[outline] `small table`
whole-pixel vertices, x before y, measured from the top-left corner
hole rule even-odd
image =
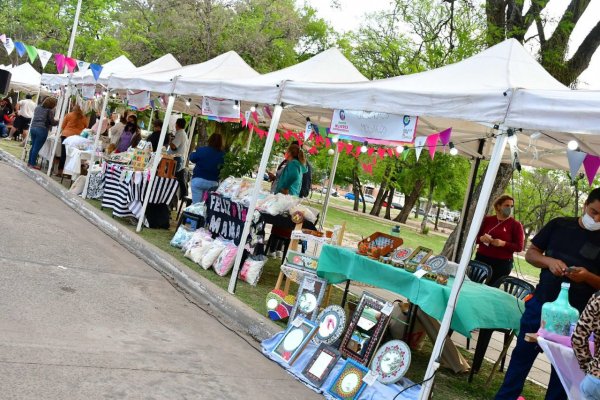
[[[584,372],[580,368],[573,349],[562,344],[551,341],[538,336],[537,343],[542,349],[544,353],[554,368],[565,390],[569,399],[579,399],[583,398],[580,392],[579,387],[581,382],[585,376]]]

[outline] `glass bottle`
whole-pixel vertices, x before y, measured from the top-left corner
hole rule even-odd
[[[571,306],[568,299],[569,283],[561,283],[561,290],[557,299],[553,302],[545,303],[542,308],[541,323],[541,328],[542,328],[549,332],[565,336],[570,336],[572,330],[579,318],[579,314],[578,310]]]

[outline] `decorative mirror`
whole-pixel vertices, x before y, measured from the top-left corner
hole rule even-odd
[[[429,258],[432,253],[432,250],[421,246],[418,246],[413,252],[406,260],[405,263],[415,265],[424,264],[427,259]]]
[[[327,378],[341,356],[339,351],[323,343],[322,343],[316,351],[311,359],[305,367],[302,374],[316,387],[320,387]]]
[[[382,299],[367,292],[363,292],[361,299],[353,315],[340,346],[340,351],[344,356],[354,359],[360,363],[367,365],[379,343],[389,321],[391,312],[393,308],[392,304]]]
[[[425,264],[430,267],[432,272],[437,273],[443,272],[445,269],[448,263],[448,259],[444,256],[440,255],[428,258]]]
[[[411,358],[411,352],[409,347],[405,342],[398,340],[392,340],[382,345],[374,356],[371,365],[371,369],[378,374],[378,380],[384,384],[391,384],[396,382],[404,376],[410,366]]]
[[[332,345],[341,337],[344,332],[346,325],[346,314],[344,309],[337,305],[332,305],[325,308],[319,315],[317,319],[318,330],[312,341],[317,344],[324,343]]]
[[[327,285],[327,281],[318,277],[309,275],[305,275],[300,283],[294,307],[290,315],[290,321],[292,321],[298,316],[303,316],[310,320],[315,320],[318,314],[320,305],[322,301]]]
[[[272,351],[272,353],[275,358],[285,362],[290,365],[295,361],[297,357],[302,351],[306,345],[312,338],[316,332],[317,326],[315,323],[300,316],[298,319],[293,321],[287,328],[283,335]]]
[[[342,368],[329,388],[328,393],[336,399],[353,399],[358,398],[366,385],[363,381],[363,379],[368,373],[369,369],[352,359],[347,359]]]

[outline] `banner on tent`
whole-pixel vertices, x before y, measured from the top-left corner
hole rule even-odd
[[[343,135],[349,135],[375,139],[402,142],[412,142],[415,134],[418,118],[413,116],[403,116],[385,113],[345,110],[334,110],[331,123],[330,132]]]
[[[202,114],[206,116],[220,117],[225,118],[240,119],[240,111],[239,107],[238,102],[234,100],[213,98],[207,97],[203,97],[202,102]]]
[[[135,91],[129,90],[127,93],[127,97],[128,105],[133,108],[140,111],[145,109],[150,106],[150,91]]]

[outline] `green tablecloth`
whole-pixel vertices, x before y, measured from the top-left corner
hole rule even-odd
[[[318,276],[327,279],[329,283],[338,283],[350,280],[362,282],[397,293],[407,298],[411,302],[419,306],[424,312],[438,320],[443,318],[454,280],[451,278],[446,286],[441,285],[428,279],[419,279],[409,272],[371,259],[357,254],[349,249],[326,245],[322,248],[317,271]],[[506,328],[513,329],[518,331],[521,314],[524,309],[524,303],[501,290],[466,280],[461,289],[452,321],[451,328],[469,338],[472,330],[480,328]]]

